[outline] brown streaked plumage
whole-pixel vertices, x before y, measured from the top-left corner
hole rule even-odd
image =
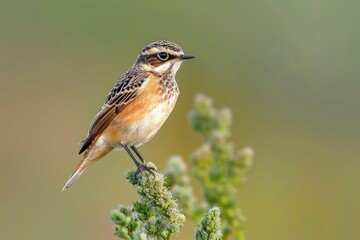
[[[108,95],[102,107],[99,112],[95,117],[90,126],[87,138],[83,142],[79,154],[83,154],[80,161],[75,170],[66,183],[63,190],[70,189],[88,166],[101,158],[114,149],[125,149],[138,168],[138,170],[149,170],[144,164],[143,159],[137,149],[138,146],[149,141],[156,134],[172,111],[176,103],[179,92],[175,77],[176,73],[180,66],[183,60],[190,59],[195,56],[184,54],[180,46],[174,43],[167,41],[160,41],[150,44],[143,48],[134,64],[117,82]],[[141,162],[136,159],[131,150],[135,153]]]

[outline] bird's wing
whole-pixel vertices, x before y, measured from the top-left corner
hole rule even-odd
[[[83,153],[90,146],[93,141],[110,123],[114,119],[116,115],[120,113],[128,103],[132,101],[138,94],[138,90],[148,78],[149,75],[146,73],[142,73],[133,69],[130,69],[120,78],[116,84],[112,89],[108,95],[103,106],[95,117],[90,126],[87,138],[82,142],[82,146],[79,152],[79,154]]]

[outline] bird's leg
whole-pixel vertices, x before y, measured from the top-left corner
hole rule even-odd
[[[138,150],[135,146],[131,146],[131,148],[135,153],[141,161],[142,163],[141,169],[142,167],[142,169],[147,171],[151,173],[153,175],[154,175],[153,171],[158,171],[155,168],[146,166],[144,159]]]
[[[135,153],[141,161],[144,165],[144,160],[137,148],[135,146],[131,146],[131,148]]]
[[[153,171],[155,170],[155,171],[157,170],[152,167],[149,167],[145,165],[138,162],[135,157],[132,153],[129,148],[126,144],[121,144],[122,146],[126,151],[131,158],[134,162],[137,167],[137,171],[135,172],[135,176],[141,171],[145,170],[149,172],[150,174],[154,175]],[[142,161],[144,160],[142,159],[141,159]]]
[[[135,157],[130,150],[126,144],[121,144],[122,146],[126,151],[133,161],[137,167],[139,169],[141,165],[136,159]]]

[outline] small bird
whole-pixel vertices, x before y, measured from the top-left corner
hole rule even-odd
[[[179,91],[175,76],[182,62],[187,59],[191,59],[196,56],[185,54],[181,47],[175,43],[163,40],[149,44],[142,49],[133,65],[116,83],[107,96],[103,105],[99,112],[95,117],[90,126],[87,137],[83,142],[79,154],[83,154],[80,161],[75,170],[66,183],[62,190],[69,190],[89,165],[103,157],[113,149],[124,149],[135,163],[139,171],[145,170],[150,171],[152,170],[144,164],[144,160],[137,148],[141,145],[151,140],[161,127],[172,111],[176,103],[179,93]],[[136,154],[140,161],[136,159],[132,151]]]

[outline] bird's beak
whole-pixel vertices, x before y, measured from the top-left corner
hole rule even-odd
[[[184,54],[180,56],[181,61],[182,60],[185,60],[195,58],[195,56],[194,55]]]

